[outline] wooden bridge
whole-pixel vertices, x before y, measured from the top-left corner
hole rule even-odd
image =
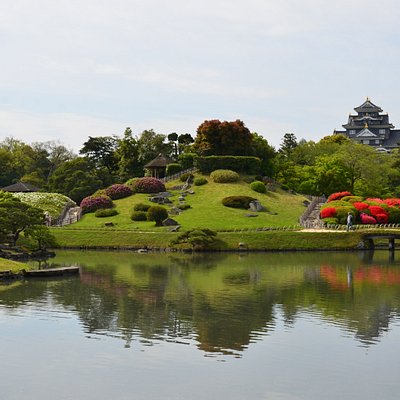
[[[388,250],[394,252],[395,248],[395,241],[396,239],[400,239],[400,234],[392,233],[375,233],[373,234],[367,234],[363,235],[363,239],[366,243],[368,248],[372,250],[375,249],[375,241],[380,240],[387,240],[388,242]]]

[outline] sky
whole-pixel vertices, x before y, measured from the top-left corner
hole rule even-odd
[[[89,136],[121,136],[128,125],[136,136],[148,128],[167,135],[173,132],[195,134],[198,126],[205,120],[215,119],[231,121],[241,119],[252,132],[258,132],[278,149],[284,133],[293,132],[298,139],[317,141],[347,123],[348,114],[368,97],[390,115],[391,122],[400,129],[399,75],[400,57],[400,3],[396,0],[334,0],[167,0],[0,0],[0,142],[8,136],[29,143],[57,140],[77,152]]]

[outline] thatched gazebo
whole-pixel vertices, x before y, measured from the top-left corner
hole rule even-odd
[[[151,172],[151,176],[158,179],[161,178],[165,177],[167,165],[171,163],[170,159],[164,155],[160,153],[157,157],[145,165],[144,168],[150,171]]]
[[[1,188],[0,190],[7,192],[15,192],[13,193],[20,192],[25,192],[23,193],[30,192],[38,192],[39,190],[40,189],[31,184],[26,182],[17,182],[17,183]]]

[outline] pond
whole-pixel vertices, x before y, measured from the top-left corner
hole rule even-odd
[[[49,266],[81,265],[81,273],[77,277],[21,281],[0,285],[0,377],[0,398],[8,400],[57,399],[91,400],[150,399],[266,399],[271,400],[398,399],[400,388],[400,263],[386,252],[365,253],[252,253],[184,254],[178,253],[142,254],[127,252],[59,251]]]

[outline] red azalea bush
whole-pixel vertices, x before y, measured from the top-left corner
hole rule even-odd
[[[383,214],[387,215],[387,213],[385,209],[379,206],[372,205],[368,207],[372,216],[377,216],[379,214]]]
[[[329,207],[322,209],[320,213],[320,217],[324,219],[325,218],[331,218],[336,216],[336,208],[332,207]]]
[[[353,205],[357,210],[361,211],[369,208],[369,205],[363,202],[354,202]]]
[[[344,192],[337,192],[332,194],[328,197],[327,202],[330,202],[335,200],[339,200],[346,196],[353,196],[352,193],[351,193],[347,191],[342,191]]]
[[[360,215],[361,223],[363,224],[372,225],[377,223],[376,219],[373,217],[363,213]]]
[[[106,196],[88,196],[81,201],[80,206],[82,210],[83,213],[88,213],[93,212],[99,209],[113,208],[113,203],[110,197]]]
[[[164,183],[160,180],[155,178],[149,177],[144,177],[139,179],[134,182],[134,191],[138,193],[157,193],[166,191]]]
[[[388,214],[379,214],[375,215],[375,217],[378,223],[383,224],[387,224],[388,222]]]
[[[382,199],[378,198],[368,198],[364,201],[371,203],[376,203],[380,204],[385,202]]]
[[[389,206],[400,206],[400,199],[396,198],[391,198],[383,200],[383,202]]]
[[[114,184],[105,189],[105,194],[111,198],[113,200],[119,199],[122,198],[129,196],[133,193],[131,188],[124,184]]]

